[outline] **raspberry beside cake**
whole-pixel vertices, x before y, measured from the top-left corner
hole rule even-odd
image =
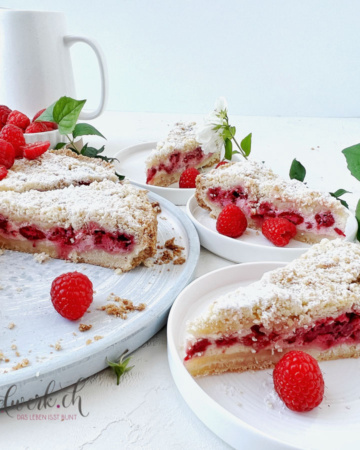
[[[294,223],[297,228],[296,240],[311,243],[319,242],[324,238],[344,238],[348,213],[346,208],[337,200],[327,193],[323,193],[309,189],[304,183],[296,180],[285,181],[275,174],[263,164],[248,160],[244,160],[240,162],[227,164],[197,177],[196,184],[196,198],[199,205],[211,212],[211,216],[216,218],[224,207],[229,204],[235,204],[244,212],[250,228],[260,229],[265,219],[276,217],[283,217]]]
[[[113,164],[101,160],[78,155],[70,150],[50,150],[34,160],[21,159],[17,159],[12,167],[8,172],[7,177],[0,181],[0,191],[9,191],[24,192],[32,189],[43,191],[63,188],[72,185],[88,185],[95,181],[99,182],[106,179],[116,182],[118,181]]]
[[[147,197],[146,191],[140,190],[128,184],[115,183],[107,181],[95,182],[88,186],[70,186],[64,189],[41,192],[33,190],[22,193],[10,191],[0,192],[0,248],[31,253],[43,252],[54,258],[66,259],[75,262],[82,262],[125,271],[131,269],[156,253],[157,231],[157,216]]]
[[[327,360],[360,356],[360,245],[339,240],[325,240],[316,245],[298,259],[284,267],[265,273],[259,281],[222,296],[212,303],[204,313],[188,324],[189,338],[186,345],[185,365],[190,373],[194,376],[213,374],[231,371],[257,370],[273,367],[285,352],[292,350],[303,350],[319,360]]]
[[[146,168],[147,184],[166,187],[178,181],[182,172],[189,167],[202,168],[211,166],[218,162],[220,158],[220,149],[214,148],[214,151],[210,153],[204,153],[199,143],[196,139],[196,124],[193,122],[186,123],[178,122],[170,132],[165,140],[158,143],[156,149],[153,150],[146,161]]]

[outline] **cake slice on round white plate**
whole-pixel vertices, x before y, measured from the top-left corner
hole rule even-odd
[[[190,122],[186,123],[180,122],[175,124],[174,128],[169,133],[167,138],[157,144],[156,148],[152,150],[146,161],[146,184],[166,187],[178,181],[182,172],[186,169],[192,167],[197,169],[210,167],[220,161],[220,149],[215,148],[213,152],[205,153],[201,147],[201,145],[196,139],[196,122]]]
[[[349,216],[347,209],[336,199],[328,193],[321,192],[310,189],[303,183],[297,180],[284,180],[263,164],[255,161],[245,159],[239,162],[226,164],[203,174],[199,175],[196,180],[196,192],[195,196],[199,206],[210,211],[212,217],[217,218],[223,208],[229,204],[236,204],[246,216],[249,228],[260,229],[265,219],[279,217],[285,218],[294,223],[297,229],[296,240],[308,243],[318,243],[324,238],[332,239],[339,238],[345,238],[345,231],[347,220]]]
[[[70,186],[66,188],[41,192],[34,190],[21,193],[10,191],[0,192],[0,248],[31,253],[45,253],[52,257],[77,262],[82,262],[125,271],[132,269],[156,253],[157,233],[157,220],[156,213],[145,192],[126,183],[116,183],[106,180],[99,183],[95,181],[88,186]]]
[[[222,296],[209,305],[203,313],[187,324],[186,355],[183,362],[191,375],[196,376],[264,369],[274,367],[285,352],[292,350],[301,350],[310,354],[320,361],[342,358],[356,358],[360,356],[360,245],[340,240],[325,240],[313,246],[308,252],[284,267],[265,273],[259,281],[238,289]]]

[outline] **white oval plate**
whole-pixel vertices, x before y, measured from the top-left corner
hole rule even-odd
[[[276,247],[262,235],[261,231],[258,231],[248,228],[240,238],[235,239],[219,234],[216,229],[216,220],[210,217],[209,212],[198,205],[194,195],[188,200],[187,207],[187,213],[197,230],[200,238],[201,245],[210,251],[224,258],[238,263],[243,262],[270,261],[291,261],[298,257],[308,249],[312,245],[293,240],[285,247]],[[355,240],[357,229],[357,222],[354,216],[350,213],[346,229],[346,240],[351,241]]]
[[[136,185],[151,191],[167,199],[176,205],[185,205],[190,197],[195,194],[195,189],[180,189],[178,183],[174,183],[168,187],[164,187],[154,186],[146,184],[146,170],[145,161],[152,149],[156,148],[157,142],[149,142],[121,149],[115,156],[120,162],[116,164],[118,173],[126,176],[132,182]]]
[[[153,194],[149,194],[150,200],[160,202],[162,211],[158,216],[158,240],[160,244],[175,236],[175,242],[185,248],[186,263],[182,265],[164,264],[148,268],[141,266],[119,276],[113,270],[87,264],[75,264],[55,259],[51,259],[42,264],[35,262],[32,255],[9,251],[0,256],[0,350],[10,362],[0,361],[0,410],[5,395],[10,386],[15,385],[16,389],[9,401],[24,401],[36,395],[43,396],[49,383],[54,379],[55,385],[54,390],[66,387],[107,367],[106,358],[116,361],[124,350],[133,351],[149,339],[165,325],[169,309],[175,298],[192,279],[199,255],[199,241],[195,228],[185,214],[171,203]],[[96,294],[88,313],[75,322],[62,318],[52,307],[49,294],[52,281],[59,274],[76,270],[86,274],[93,283]],[[126,321],[96,309],[108,303],[107,298],[110,293],[129,299],[136,305],[144,302],[147,306],[144,311],[129,313]],[[31,362],[28,366],[16,371],[11,369],[25,358]],[[91,324],[92,328],[85,332],[78,332],[79,323]],[[12,322],[16,325],[12,330],[7,327]],[[62,346],[58,352],[54,347],[58,343]],[[101,340],[95,340],[94,336],[102,336]],[[87,346],[87,340],[93,341]]]
[[[360,388],[359,383],[360,359],[347,359],[320,363],[325,382],[325,397],[320,406],[307,413],[296,413],[286,408],[274,391],[272,377],[272,370],[264,370],[255,372],[233,373],[193,379],[183,365],[186,321],[195,317],[211,302],[219,296],[236,288],[257,281],[265,272],[285,265],[278,262],[259,262],[226,267],[200,277],[183,290],[176,300],[170,312],[167,331],[168,341],[168,358],[173,378],[182,396],[193,411],[207,427],[235,449],[274,450],[289,448],[337,450],[341,448],[359,448],[360,436],[358,429],[360,420]]]

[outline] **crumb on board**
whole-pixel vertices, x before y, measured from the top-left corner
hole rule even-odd
[[[17,346],[14,344],[12,344],[11,347],[12,350],[17,350]]]
[[[8,325],[9,330],[10,329],[13,329],[15,326],[16,325],[12,322],[11,321]]]
[[[77,336],[77,333],[75,332],[71,333],[74,335],[72,336]]]
[[[18,350],[17,352],[16,350],[15,354],[18,358],[19,357],[21,356]]]
[[[13,365],[12,370],[18,370],[27,366],[31,363],[30,362],[27,358],[24,358],[23,360],[14,366]]]
[[[113,315],[117,317],[121,317],[123,319],[127,319],[127,313],[134,311],[143,311],[146,307],[145,303],[141,303],[136,307],[131,300],[125,299],[115,295],[113,292],[107,298],[108,301],[112,301],[118,304],[109,304],[102,306],[97,309],[104,311],[109,315]]]
[[[119,268],[118,268],[116,269],[115,270],[115,274],[119,275],[123,274],[123,270]]]
[[[156,214],[160,214],[162,212],[161,207],[159,203],[160,202],[152,202],[151,204],[153,208],[156,213]]]
[[[185,263],[187,261],[183,255],[184,247],[180,246],[175,243],[175,236],[174,238],[169,239],[165,242],[164,247],[158,244],[157,247],[158,253],[154,259],[153,264],[159,265],[168,264],[172,261],[174,265],[180,265]]]
[[[21,287],[17,287],[16,290],[18,292],[22,292],[23,289]]]
[[[95,337],[94,335],[94,340],[97,341],[103,339],[103,336],[97,335]]]
[[[47,254],[43,252],[41,253],[35,253],[33,256],[34,259],[37,263],[41,264],[49,260],[50,258],[51,257]]]
[[[0,249],[0,256],[4,254],[6,252],[2,249]]]
[[[173,262],[174,265],[181,265],[185,263],[186,261],[187,260],[183,257],[180,257],[176,259]]]
[[[80,323],[79,326],[79,330],[80,332],[84,332],[89,330],[93,327],[92,326],[91,324],[88,325]]]
[[[92,342],[91,338],[90,340],[89,338],[86,342],[86,345],[90,345]]]

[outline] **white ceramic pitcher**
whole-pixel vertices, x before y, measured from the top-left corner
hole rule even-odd
[[[100,104],[94,111],[81,113],[80,118],[85,119],[92,119],[100,115],[105,106],[107,95],[107,82],[105,60],[99,47],[93,40],[83,37],[66,35],[66,26],[65,15],[59,12],[27,11],[0,9],[0,103],[22,112],[32,117],[39,110],[49,106],[59,98],[65,95],[76,98],[76,94],[70,52],[70,47],[77,42],[82,42],[87,44],[93,49],[98,60],[101,78],[100,97]]]

